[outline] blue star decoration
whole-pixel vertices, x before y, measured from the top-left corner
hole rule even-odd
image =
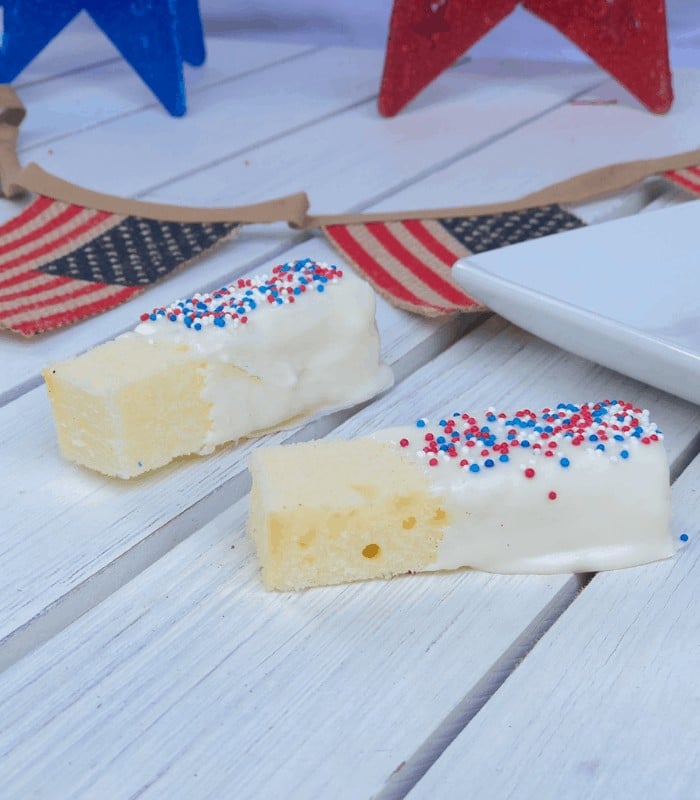
[[[4,31],[0,48],[0,83],[10,83],[80,11],[85,10],[170,113],[175,116],[182,116],[186,110],[183,61],[196,66],[205,62],[205,51],[203,33],[197,0],[6,0],[1,4],[4,8]]]

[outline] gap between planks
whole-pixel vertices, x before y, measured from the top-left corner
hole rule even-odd
[[[372,800],[400,800],[410,793],[450,745],[469,724],[564,613],[582,594],[598,573],[583,573],[573,576],[558,592],[541,612],[455,707],[453,711],[442,721],[411,757],[397,766],[380,792]],[[675,484],[684,471],[700,453],[700,432],[697,432],[670,464],[671,485]]]
[[[592,574],[586,573],[572,576],[552,599],[474,685],[410,758],[398,765],[381,790],[374,796],[373,800],[398,800],[405,797],[423,777],[448,747],[487,703],[494,694],[507,680],[529,653],[585,588],[592,578]]]
[[[152,109],[160,109],[160,101],[154,100],[114,114],[109,114],[97,121],[78,127],[66,132],[35,141],[23,147],[18,147],[18,153],[27,152],[56,143],[69,138],[77,133],[82,133],[99,128],[120,119],[128,118]],[[325,48],[308,48],[299,52],[290,54],[273,61],[206,82],[193,87],[188,92],[188,96],[195,96],[206,91],[247,78],[254,74],[289,63],[293,61],[320,51]],[[101,62],[90,66],[90,68],[102,66]],[[86,69],[75,69],[78,74]],[[111,60],[103,63],[107,66]]]

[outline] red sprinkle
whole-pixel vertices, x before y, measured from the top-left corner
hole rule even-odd
[[[526,478],[530,479],[534,477],[535,475],[535,470],[531,467],[529,467],[525,469],[524,474]]]

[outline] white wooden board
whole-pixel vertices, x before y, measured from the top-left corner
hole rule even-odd
[[[69,796],[157,797],[221,796],[364,797],[379,792],[395,768],[418,751],[435,759],[443,743],[440,725],[461,703],[465,716],[489,683],[491,669],[527,630],[530,644],[541,634],[535,619],[573,600],[578,584],[566,576],[489,576],[470,572],[406,578],[290,594],[265,593],[258,579],[256,562],[243,532],[245,501],[231,508],[106,601],[0,676],[1,714],[11,732],[1,744],[8,797],[55,792]],[[541,405],[563,399],[617,394],[651,407],[664,426],[672,458],[677,458],[700,428],[700,410],[557,350],[493,318],[406,380],[389,395],[356,414],[331,435],[349,436],[425,414],[432,415],[459,407]],[[137,490],[139,503],[153,508],[155,498]],[[168,486],[175,491],[176,474],[169,475]],[[82,501],[83,520],[92,510]],[[28,769],[38,759],[41,772]]]
[[[59,453],[47,395],[43,384],[0,409],[0,473],[7,476],[0,497],[0,509],[6,514],[0,551],[8,579],[0,584],[0,644],[10,635],[12,643],[0,648],[0,665],[19,657],[35,640],[30,620],[39,625],[42,638],[92,604],[97,596],[114,588],[114,571],[104,572],[116,559],[127,557],[126,573],[118,572],[122,579],[139,571],[160,552],[167,550],[222,507],[238,498],[245,487],[244,469],[253,442],[236,447],[223,447],[210,457],[184,459],[133,481],[109,479],[64,461]],[[481,317],[457,317],[436,321],[409,315],[379,299],[377,317],[386,362],[391,364],[398,381],[434,357]],[[322,435],[350,413],[349,409],[302,427],[304,437]],[[203,498],[210,498],[199,514],[183,513]],[[73,591],[77,593],[65,611],[54,606],[65,602]],[[291,435],[289,431],[264,438],[277,442]],[[290,258],[304,256],[304,252],[290,251]],[[54,607],[51,617],[43,614],[49,606]]]
[[[700,549],[700,458],[696,458],[674,485],[672,530],[678,539],[683,531],[690,538],[686,545],[679,540],[676,558],[640,568],[597,575],[513,674],[408,796],[412,798],[507,797],[573,800],[593,798],[643,797],[649,800],[679,800],[697,796],[700,779],[697,751],[700,738],[700,698],[697,676],[700,659],[700,601],[697,589]]]
[[[133,69],[120,58],[94,65],[87,64],[81,69],[85,74],[77,81],[74,73],[64,77],[59,74],[50,79],[24,85],[18,82],[16,89],[29,114],[22,125],[18,149],[22,163],[43,158],[45,168],[50,169],[57,151],[52,143],[78,131],[97,126],[126,115],[132,115],[148,107],[168,120],[168,115]],[[186,76],[186,91],[188,102],[200,91],[219,84],[223,90],[235,96],[237,82],[244,80],[250,74],[278,62],[284,62],[312,50],[301,45],[283,45],[273,48],[262,48],[252,43],[210,38],[207,42],[207,60],[203,66],[189,69]],[[76,69],[84,60],[84,55],[77,49]],[[171,120],[174,127],[178,120]]]
[[[87,602],[111,590],[115,565],[125,558],[125,575],[137,573],[146,566],[153,551],[164,552],[213,516],[223,503],[234,502],[246,488],[245,463],[251,445],[223,449],[211,457],[180,462],[133,482],[112,481],[62,462],[52,438],[46,397],[37,389],[0,411],[3,438],[8,444],[1,455],[5,474],[17,476],[6,492],[4,513],[11,533],[3,542],[2,558],[10,577],[0,589],[0,630],[8,645],[0,655],[8,664],[85,609]],[[697,433],[700,416],[696,407],[682,403],[548,346],[511,328],[497,334],[501,323],[494,318],[354,417],[336,433],[351,435],[429,412],[442,413],[454,403],[485,408],[510,402],[517,405],[542,406],[567,398],[621,396],[654,410],[666,429],[672,457],[678,457]],[[329,432],[333,419],[304,428],[302,438]],[[266,441],[282,441],[289,434],[276,434]]]

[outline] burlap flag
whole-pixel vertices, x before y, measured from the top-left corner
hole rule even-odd
[[[261,204],[234,208],[193,208],[152,204],[99,194],[62,181],[31,164],[16,177],[23,187],[36,193],[36,197],[23,212],[0,227],[0,326],[25,335],[31,335],[76,322],[114,307],[143,291],[154,283],[234,237],[243,223],[303,220],[309,202],[303,193]]]
[[[21,103],[10,87],[0,87],[0,103],[5,107],[0,117],[0,175],[5,196],[14,196],[26,190],[36,195],[25,210],[0,227],[0,327],[25,335],[32,335],[76,322],[119,305],[177,269],[183,267],[236,235],[241,224],[280,221],[303,224],[309,202],[304,192],[256,205],[227,208],[196,208],[149,203],[96,193],[55,177],[34,164],[21,169],[16,156],[17,131],[25,112]]]
[[[694,194],[700,194],[700,149],[670,157],[619,164],[582,174],[511,202],[471,207],[389,213],[310,216],[305,226],[320,228],[334,248],[388,300],[403,309],[426,316],[483,310],[483,306],[465,294],[452,278],[451,269],[457,259],[470,255],[580,227],[585,224],[569,206],[621,191],[651,176],[660,176]]]

